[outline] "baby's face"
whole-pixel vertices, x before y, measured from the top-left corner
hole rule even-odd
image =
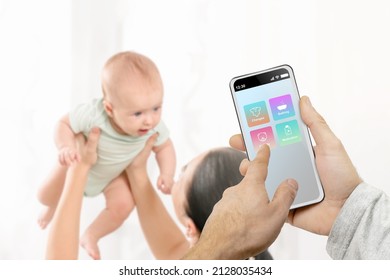
[[[126,82],[123,82],[122,85],[118,85],[115,92],[116,97],[112,103],[112,112],[111,123],[116,131],[122,134],[130,135],[135,137],[145,135],[148,131],[152,129],[160,122],[161,116],[161,110],[163,99],[163,94],[162,87],[158,86],[149,86],[142,81],[139,81],[130,85]]]

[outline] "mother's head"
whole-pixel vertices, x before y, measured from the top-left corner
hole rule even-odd
[[[243,178],[239,171],[240,162],[247,156],[243,153],[231,148],[219,148],[204,153],[200,155],[183,167],[180,178],[174,186],[172,192],[172,196],[176,213],[180,221],[186,228],[186,233],[192,245],[197,242],[198,239],[207,219],[211,213],[214,206],[221,198],[225,189],[239,183]],[[257,259],[273,259],[267,250],[255,258]]]

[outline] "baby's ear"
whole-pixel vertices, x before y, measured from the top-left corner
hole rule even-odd
[[[186,236],[190,243],[190,247],[194,246],[197,242],[200,236],[200,233],[195,224],[191,218],[187,217],[186,220],[185,224],[186,228]]]
[[[103,100],[103,105],[106,112],[109,117],[113,117],[113,111],[112,106],[110,102],[106,100]]]

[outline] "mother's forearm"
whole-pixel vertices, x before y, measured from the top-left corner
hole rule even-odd
[[[150,182],[146,169],[138,168],[140,169],[126,170],[137,209],[137,211],[143,232],[153,254],[158,259],[179,259],[187,252],[189,245],[185,237],[166,209],[157,193]]]
[[[82,205],[83,193],[89,169],[90,167],[81,163],[70,167],[68,170],[63,192],[54,215],[51,228],[48,236],[48,240],[46,252],[46,259],[78,259],[79,236],[80,214]]]

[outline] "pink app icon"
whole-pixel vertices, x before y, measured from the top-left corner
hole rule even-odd
[[[262,144],[269,144],[272,149],[275,145],[275,140],[272,128],[273,127],[269,126],[267,127],[251,131],[250,133],[255,152],[257,152],[259,148]]]

